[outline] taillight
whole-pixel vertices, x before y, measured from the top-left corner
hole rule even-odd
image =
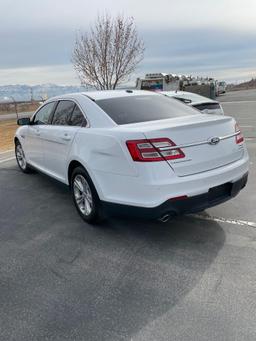
[[[149,139],[137,140],[127,141],[126,143],[130,153],[134,161],[147,162],[161,161],[168,160],[183,158],[185,157],[185,155],[180,148],[172,148],[177,145],[168,138],[158,138],[156,139]]]
[[[235,132],[239,132],[238,136],[237,134],[236,137],[236,144],[239,144],[243,142],[244,140],[243,134],[242,133],[237,123],[235,126]]]

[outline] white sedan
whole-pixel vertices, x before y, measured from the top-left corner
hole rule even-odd
[[[221,105],[218,101],[193,93],[184,91],[162,91],[161,93],[166,96],[174,98],[184,103],[197,109],[203,113],[208,114],[213,114],[224,115],[224,113],[223,109]]]
[[[19,167],[26,174],[34,168],[70,186],[75,205],[80,215],[85,221],[93,223],[99,221],[104,214],[122,213],[160,219],[165,222],[172,216],[179,214],[200,211],[235,197],[246,184],[248,171],[248,155],[243,137],[234,119],[227,116],[205,115],[190,107],[160,94],[144,91],[120,90],[71,94],[53,98],[44,103],[31,118],[25,118],[18,120],[19,127],[15,136],[16,156]]]

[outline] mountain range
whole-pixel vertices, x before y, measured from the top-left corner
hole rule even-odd
[[[84,86],[64,86],[53,84],[43,84],[41,85],[30,86],[28,85],[6,85],[0,86],[0,102],[5,101],[9,99],[13,99],[17,101],[27,101],[32,99],[35,100],[44,100],[49,98],[55,96],[63,94],[77,92],[88,91],[88,88]]]
[[[249,81],[247,81],[234,85],[233,84],[229,85],[229,89],[232,90],[241,90],[252,89],[256,89],[256,78],[253,78]]]

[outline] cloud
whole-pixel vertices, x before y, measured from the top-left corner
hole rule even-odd
[[[113,14],[122,13],[126,15],[134,16],[139,26],[145,28],[154,28],[154,29],[183,27],[186,28],[206,27],[227,28],[233,29],[239,27],[240,30],[251,30],[256,28],[255,16],[256,8],[256,4],[254,0],[217,0],[213,1],[199,0],[183,0],[178,2],[177,0],[161,0],[160,2],[145,0],[96,0],[92,1],[86,0],[54,0],[26,0],[26,2],[17,0],[1,0],[1,13],[9,13],[0,17],[3,27],[13,27],[13,23],[17,23],[17,27],[36,28],[64,28],[62,27],[74,28],[87,27],[96,15],[101,11],[107,10]]]
[[[87,29],[99,11],[109,10],[112,14],[121,13],[134,16],[141,36],[145,41],[146,49],[145,58],[137,71],[137,75],[142,75],[146,72],[162,72],[206,74],[231,80],[240,75],[248,74],[249,79],[255,72],[256,40],[256,22],[255,18],[256,4],[255,0],[216,0],[211,2],[203,0],[184,0],[180,2],[172,0],[163,0],[159,3],[147,1],[101,0],[88,1],[84,0],[57,0],[53,2],[49,0],[26,0],[26,6],[23,1],[13,0],[1,0],[1,12],[9,15],[2,15],[0,23],[0,39],[1,43],[0,64],[0,82],[32,84],[46,82],[70,83],[75,84],[79,83],[70,61],[77,29]]]
[[[56,30],[52,31],[47,28],[39,30],[38,29],[28,30],[21,29],[16,31],[4,32],[0,30],[1,51],[0,56],[0,68],[31,66],[38,66],[70,63],[76,32],[71,30]]]
[[[78,85],[79,81],[73,69],[71,64],[66,64],[62,65],[50,65],[46,66],[24,67],[14,68],[0,69],[0,85],[15,84],[25,84],[32,85],[50,83],[64,85]]]

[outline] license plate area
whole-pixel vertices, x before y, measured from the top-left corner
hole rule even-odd
[[[214,201],[218,199],[227,197],[231,196],[232,187],[232,183],[229,182],[215,187],[210,188],[208,192],[208,197],[209,201]]]

